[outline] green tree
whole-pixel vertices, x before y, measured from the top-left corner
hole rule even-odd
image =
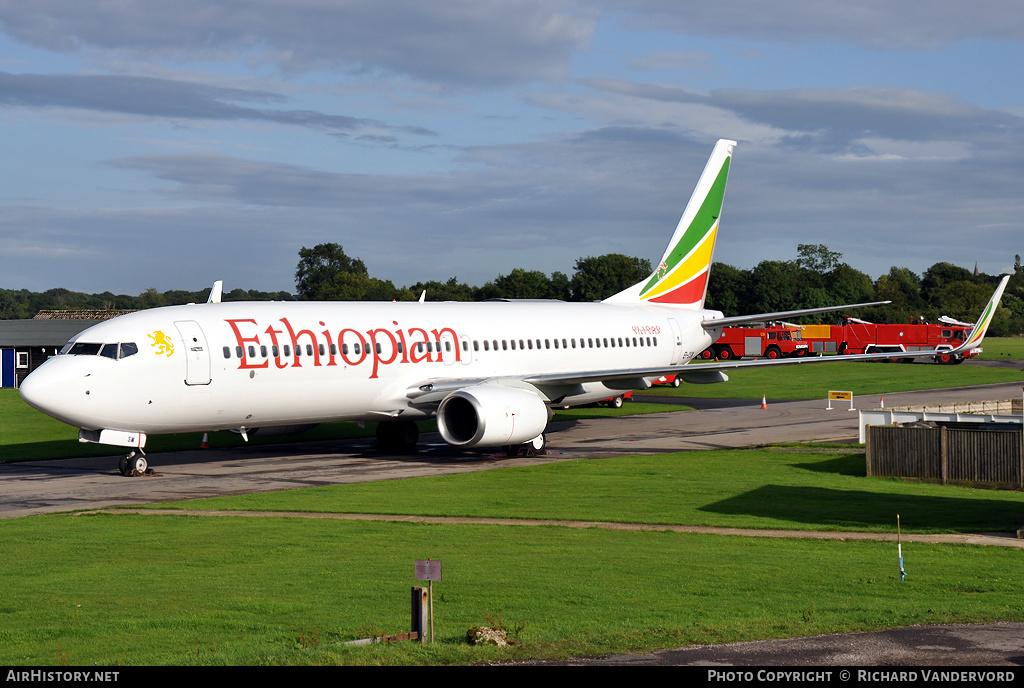
[[[359,280],[338,276],[345,275],[368,278],[368,272],[362,260],[348,257],[340,244],[333,243],[317,244],[313,249],[302,247],[299,252],[300,259],[295,274],[297,292],[301,298],[309,300],[350,300],[341,295],[359,292]]]
[[[796,266],[823,275],[837,269],[841,264],[842,253],[829,250],[827,246],[823,244],[814,245],[810,244],[798,244],[797,248],[798,256],[796,260]]]
[[[572,301],[593,301],[605,299],[647,278],[652,272],[649,260],[617,254],[606,254],[601,256],[581,258],[576,261],[574,274],[570,282]]]

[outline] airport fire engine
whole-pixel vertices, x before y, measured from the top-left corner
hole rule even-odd
[[[971,327],[965,324],[876,324],[844,316],[844,325],[807,325],[802,328],[802,339],[809,344],[811,353],[861,354],[866,353],[894,353],[893,361],[913,362],[913,358],[901,358],[897,355],[902,352],[926,350],[950,350],[960,345],[969,335]],[[933,359],[937,362],[947,364],[961,363],[966,358],[977,356],[982,351],[980,347],[963,354],[940,354]]]
[[[745,357],[761,357],[775,359],[783,357],[802,356],[808,353],[809,345],[803,341],[800,328],[796,326],[774,325],[762,327],[726,327],[718,340],[710,347],[699,354],[701,358],[707,360],[715,358],[722,360]]]

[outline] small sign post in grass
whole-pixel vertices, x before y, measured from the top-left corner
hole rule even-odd
[[[442,581],[442,566],[440,560],[416,560],[415,565],[415,576],[416,580],[428,580],[429,619],[430,629],[430,640],[432,644],[434,640],[434,619],[432,589],[433,581]]]

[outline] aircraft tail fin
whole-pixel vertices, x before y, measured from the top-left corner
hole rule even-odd
[[[703,308],[731,159],[736,141],[721,139],[717,143],[657,268],[648,278],[609,298],[606,302],[644,302],[674,305],[694,310]]]
[[[983,339],[991,322],[1011,275],[1005,274],[1002,279],[971,332],[963,344],[948,352],[943,352],[953,354],[968,351],[979,346]]]

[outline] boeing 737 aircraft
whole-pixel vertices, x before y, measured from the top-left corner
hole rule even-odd
[[[254,428],[310,424],[341,420],[380,421],[378,435],[381,445],[414,445],[419,435],[414,420],[436,417],[443,440],[457,447],[525,445],[541,451],[551,407],[587,404],[648,386],[660,376],[674,374],[691,383],[723,382],[727,368],[821,362],[820,358],[685,364],[719,338],[722,327],[876,304],[859,304],[732,317],[703,308],[734,141],[719,140],[656,270],[646,279],[598,304],[551,301],[448,302],[219,302],[219,283],[209,303],[157,308],[117,317],[83,331],[23,382],[20,393],[31,406],[80,429],[80,440],[129,447],[132,451],[120,461],[124,475],[146,471],[145,445],[148,434],[234,429],[244,437]],[[976,347],[983,337],[1007,281],[1005,277],[969,337],[954,353]],[[892,355],[845,356],[843,360],[873,360]],[[902,357],[936,355],[934,351],[900,353]]]

